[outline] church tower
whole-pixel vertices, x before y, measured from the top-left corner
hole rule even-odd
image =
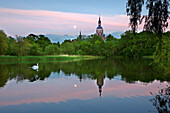
[[[99,15],[99,17],[98,26],[96,30],[96,35],[99,35],[105,42],[105,35],[103,33],[103,29],[101,25],[101,20]]]

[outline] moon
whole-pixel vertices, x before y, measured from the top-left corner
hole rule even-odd
[[[75,83],[74,87],[76,88],[77,86]]]
[[[75,29],[78,27],[75,25],[72,27]]]

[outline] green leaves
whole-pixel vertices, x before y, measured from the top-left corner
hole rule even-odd
[[[46,46],[45,51],[46,55],[59,55],[61,52],[60,48],[56,45],[48,45],[50,46]]]
[[[143,32],[138,33],[135,35],[130,31],[128,31],[126,32],[122,35],[117,48],[118,50],[118,55],[132,57],[137,57],[148,56],[152,56],[154,51],[156,50],[154,49],[156,49],[154,45],[158,42],[157,38],[153,38],[157,36],[156,35],[150,32],[143,31]]]
[[[75,47],[74,47],[73,43],[67,42],[62,44],[61,45],[61,49],[63,54],[66,54],[73,55],[75,51]]]
[[[8,48],[8,40],[7,35],[3,32],[5,31],[0,30],[0,55],[4,55],[6,52]]]
[[[42,48],[37,44],[35,43],[31,46],[30,51],[30,55],[36,56],[43,55],[43,54],[42,50],[43,52]]]

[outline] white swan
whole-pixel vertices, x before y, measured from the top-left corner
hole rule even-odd
[[[38,72],[39,66],[37,62],[37,65],[32,66],[32,68],[33,70],[37,70]]]

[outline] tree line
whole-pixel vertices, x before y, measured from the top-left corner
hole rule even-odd
[[[114,56],[118,56],[137,57],[148,56],[152,56],[156,50],[157,45],[158,41],[157,35],[151,32],[144,31],[136,34],[134,36],[132,31],[127,31],[121,35],[121,39],[118,39],[111,35],[107,36],[105,41],[102,40],[100,36],[94,35],[88,36],[88,38],[82,39],[81,40],[81,36],[77,37],[78,38],[74,40],[74,42],[70,40],[64,40],[64,42],[60,44],[59,42],[57,43],[53,43],[48,39],[50,38],[43,36],[45,35],[38,35],[30,34],[26,37],[16,36],[16,38],[8,37],[1,29],[0,34],[0,53],[1,55],[22,56],[26,56],[30,55],[34,56],[47,55],[57,55],[61,54],[76,55],[87,55],[108,56],[106,57]],[[164,43],[162,48],[164,53],[164,54],[168,54],[169,45],[168,44],[169,40],[170,32],[167,32],[163,34],[163,41]]]
[[[65,54],[72,55],[89,55],[104,56],[108,57],[115,56],[138,57],[147,56],[153,56],[159,42],[157,34],[151,32],[145,31],[139,33],[133,34],[133,31],[126,31],[126,32],[122,34],[120,39],[115,38],[114,36],[110,35],[107,36],[105,41],[102,40],[100,36],[94,35],[89,36],[86,38],[81,39],[81,36],[77,37],[74,41],[70,40],[64,40],[64,42],[60,44],[59,42],[57,43],[53,43],[48,39],[50,38],[43,36],[45,35],[38,35],[30,34],[26,37],[16,36],[16,38],[8,37],[1,29],[0,34],[0,55],[22,56],[26,56],[30,55],[32,56],[53,55]],[[167,58],[169,54],[169,40],[170,32],[168,31],[161,36],[163,36],[162,57]]]

